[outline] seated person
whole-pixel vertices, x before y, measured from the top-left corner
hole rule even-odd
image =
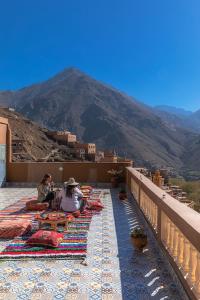
[[[61,198],[61,209],[66,212],[70,212],[70,213],[78,211],[82,212],[84,210],[86,203],[83,199],[82,201],[83,194],[79,188],[78,187],[79,184],[77,182],[76,183],[74,178],[69,178],[69,180],[70,181],[66,182],[65,186],[60,193],[59,197]]]
[[[37,201],[41,203],[43,202],[47,202],[49,203],[49,207],[51,207],[51,202],[54,198],[54,192],[52,191],[53,189],[53,183],[52,178],[50,174],[45,174],[42,180],[38,186],[37,188],[38,192],[38,196]]]

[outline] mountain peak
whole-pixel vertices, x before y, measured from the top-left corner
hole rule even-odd
[[[48,80],[47,81],[48,83],[57,82],[55,83],[61,82],[70,78],[74,78],[75,79],[81,77],[89,77],[86,74],[77,68],[73,67],[68,67],[70,68],[66,68],[62,71],[58,73],[52,77]]]
[[[79,69],[73,66],[71,67],[65,68],[64,70],[59,73],[66,73],[71,74],[69,73],[74,74],[84,74],[84,72],[83,72]]]

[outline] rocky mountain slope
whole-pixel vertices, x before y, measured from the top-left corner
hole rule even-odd
[[[166,106],[156,106],[158,107],[154,107],[153,112],[163,120],[166,124],[170,124],[171,127],[175,128],[179,127],[184,128],[197,133],[200,133],[200,110],[197,111],[193,113],[189,111],[187,111],[180,109],[175,108]]]
[[[0,105],[3,106],[8,107],[6,106],[13,105],[13,97],[15,93],[16,92],[8,91],[0,91]]]
[[[9,119],[9,123],[11,127],[12,133],[12,139],[19,139],[23,141],[23,150],[21,154],[13,156],[13,161],[36,161],[40,160],[49,161],[56,161],[69,160],[71,159],[66,152],[66,147],[59,145],[47,136],[48,129],[42,128],[38,125],[30,120],[22,116],[20,113],[8,111],[7,109],[0,108],[0,116],[4,117]]]
[[[77,134],[79,140],[87,142],[95,142],[97,146],[104,149],[113,148],[121,155],[134,159],[137,165],[169,166],[181,171],[185,163],[182,157],[185,153],[188,142],[192,141],[196,139],[196,135],[184,129],[169,126],[147,106],[141,104],[134,99],[122,93],[115,89],[93,79],[80,71],[76,69],[67,69],[47,81],[24,88],[14,93],[10,99],[13,106],[24,115],[43,126],[53,129],[68,129]]]
[[[197,111],[191,115],[186,119],[186,124],[188,124],[188,128],[189,127],[193,130],[199,133],[200,133],[200,110]]]
[[[188,111],[184,109],[171,106],[165,105],[158,105],[153,108],[159,111],[163,111],[166,112],[170,114],[172,114],[180,118],[185,117],[187,117],[193,114],[192,113],[191,111]]]

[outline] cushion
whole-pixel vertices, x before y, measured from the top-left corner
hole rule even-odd
[[[16,220],[4,220],[0,222],[0,238],[4,238],[11,239],[17,236],[20,236],[25,233],[31,230],[32,226],[31,225],[31,221],[29,220],[24,220],[18,219]]]
[[[85,186],[81,186],[81,191],[83,189],[87,189],[91,191],[93,188],[90,186],[83,185]]]
[[[45,246],[58,247],[61,242],[62,242],[63,238],[63,234],[53,231],[44,230],[40,230],[35,233],[27,240],[27,244],[32,245],[40,245]]]
[[[50,205],[46,202],[42,203],[36,201],[38,200],[32,200],[27,202],[26,203],[26,209],[28,210],[35,211],[39,211],[46,210],[49,206]]]
[[[90,194],[90,190],[88,189],[81,189],[82,193],[86,194]]]
[[[94,202],[89,202],[89,207],[87,208],[99,211],[101,211],[104,207],[100,201],[92,201]]]
[[[72,213],[71,214],[76,218],[78,218],[79,217],[81,213],[80,214],[80,210],[78,210]]]
[[[70,214],[67,216],[68,222],[72,222],[74,219],[76,217],[71,214]]]

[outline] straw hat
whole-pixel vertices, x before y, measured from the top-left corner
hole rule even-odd
[[[80,184],[76,182],[74,178],[68,178],[70,179],[66,182],[65,183],[66,186],[76,186]]]

